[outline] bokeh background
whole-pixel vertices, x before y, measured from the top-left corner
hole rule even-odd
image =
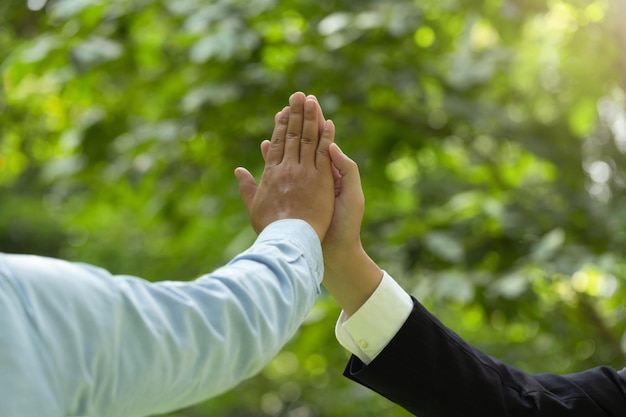
[[[337,128],[337,143],[359,163],[367,202],[362,240],[373,258],[456,332],[497,358],[531,372],[569,373],[605,363],[620,369],[626,364],[626,171],[626,2],[622,0],[284,0],[1,0],[0,11],[0,251],[33,253],[98,264],[116,273],[134,274],[150,280],[190,280],[221,265],[254,241],[232,172],[240,164],[260,176],[262,163],[258,144],[271,134],[273,117],[294,90],[316,95]],[[348,355],[334,340],[333,326],[340,309],[324,293],[298,334],[262,373],[226,394],[167,417],[322,416],[399,417],[409,413],[340,376]]]

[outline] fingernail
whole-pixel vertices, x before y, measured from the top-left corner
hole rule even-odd
[[[294,93],[290,96],[289,100],[290,104],[294,98],[295,99],[298,96],[305,96],[306,99],[306,97],[303,92],[299,91]]]
[[[334,124],[332,120],[329,119],[325,121],[324,129],[330,129],[334,128]]]

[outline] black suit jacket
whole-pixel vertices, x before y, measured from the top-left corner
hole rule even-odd
[[[561,376],[550,374],[530,375],[498,361],[468,344],[441,323],[414,299],[414,307],[407,321],[385,349],[367,367],[354,355],[350,360],[343,375],[372,389],[420,417],[600,417],[626,417],[626,368],[618,372],[608,367],[598,367],[584,372]]]

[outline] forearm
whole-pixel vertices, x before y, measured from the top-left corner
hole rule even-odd
[[[167,309],[154,305],[159,317],[144,315],[142,324],[126,329],[125,334],[134,335],[144,331],[145,337],[135,337],[136,349],[129,349],[129,354],[138,353],[133,357],[128,356],[128,363],[138,370],[129,369],[125,376],[130,391],[137,382],[137,376],[143,373],[144,381],[150,390],[139,396],[146,399],[146,406],[154,406],[154,398],[171,399],[162,408],[151,413],[173,410],[219,394],[261,370],[293,335],[310,310],[318,292],[322,269],[319,249],[294,246],[292,236],[289,241],[278,242],[273,238],[255,246],[237,257],[227,265],[192,283],[159,283],[145,288],[150,291],[144,294],[147,300],[156,300],[157,304],[167,304]],[[293,229],[292,233],[309,233],[308,226]],[[166,361],[162,369],[153,369],[161,357]],[[137,310],[146,302],[139,302],[130,309]],[[155,344],[147,348],[144,338]],[[130,291],[136,297],[141,291]],[[311,229],[312,239],[318,240]],[[157,385],[149,381],[160,381]]]
[[[366,364],[371,363],[394,337],[407,320],[413,308],[413,302],[411,298],[387,273],[383,273],[383,278],[373,294],[355,313],[349,316],[342,312],[336,324],[335,331],[337,339],[343,347],[350,351]]]
[[[496,360],[468,344],[441,323],[416,302],[413,312],[402,328],[381,354],[370,365],[365,366],[354,356],[346,369],[345,375],[373,389],[417,415],[440,417],[452,415],[469,415],[570,417],[574,416],[597,417],[618,417],[626,415],[626,376],[608,368],[598,368],[585,373],[566,376],[548,375],[530,375]]]
[[[173,410],[220,393],[261,369],[294,333],[314,302],[323,271],[319,241],[313,230],[307,225],[291,222],[284,233],[273,231],[271,235],[262,234],[256,244],[226,266],[193,282],[167,282],[154,284],[133,277],[111,276],[104,270],[45,258],[8,256],[0,264],[0,283],[9,283],[10,301],[4,308],[7,319],[7,329],[20,344],[4,339],[1,347],[7,354],[0,357],[14,373],[0,378],[4,395],[23,397],[25,391],[11,391],[23,385],[32,387],[34,412],[19,413],[23,417],[41,417],[65,415],[141,416]],[[0,405],[0,409],[14,410],[9,402]],[[46,394],[45,401],[38,397],[40,392]]]
[[[358,310],[369,298],[374,292],[382,279],[383,273],[376,263],[370,258],[360,245],[348,249],[345,253],[324,254],[325,260],[325,272],[323,284],[345,313],[349,316]]]

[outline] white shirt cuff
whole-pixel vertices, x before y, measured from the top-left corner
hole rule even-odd
[[[369,364],[385,348],[402,326],[412,311],[413,303],[411,298],[397,283],[393,278],[383,271],[383,278],[374,292],[366,302],[349,318],[342,310],[335,327],[336,338],[342,346],[361,359],[362,363]]]

